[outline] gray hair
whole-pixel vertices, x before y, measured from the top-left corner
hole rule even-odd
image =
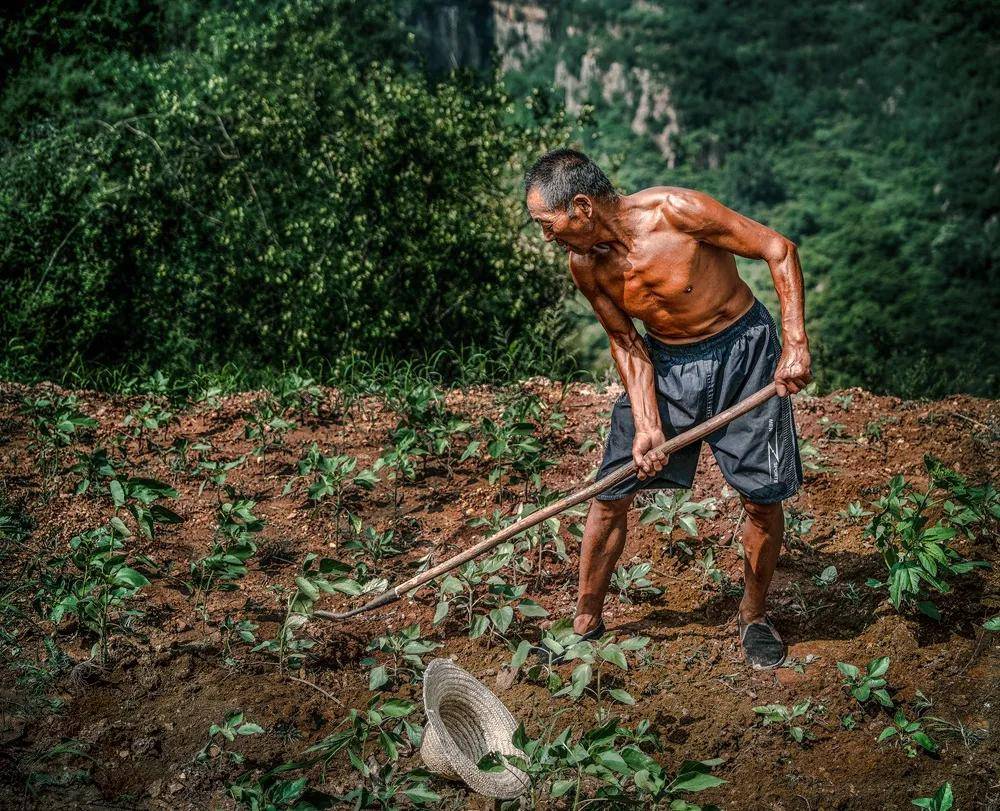
[[[600,168],[583,153],[569,148],[560,148],[549,151],[537,160],[526,173],[524,180],[524,190],[525,196],[533,188],[537,188],[544,203],[551,210],[564,209],[570,212],[574,195],[583,194],[605,202],[616,202],[619,197],[609,179]]]

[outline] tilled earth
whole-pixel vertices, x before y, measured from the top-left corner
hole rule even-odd
[[[312,441],[325,453],[349,454],[365,469],[382,453],[399,418],[375,398],[296,414],[282,445],[254,458],[243,419],[261,393],[243,393],[192,406],[166,427],[129,440],[111,456],[128,458],[128,474],[168,481],[180,494],[170,505],[184,520],[128,541],[130,551],[148,556],[148,584],[132,603],[143,614],[128,621],[129,633],[113,634],[106,668],[84,666],[94,640],[67,618],[55,627],[33,603],[32,564],[66,552],[71,537],[107,521],[114,507],[105,489],[74,496],[78,475],[44,472],[20,398],[44,389],[0,384],[0,471],[10,532],[0,535],[6,669],[0,675],[0,806],[14,808],[231,808],[226,788],[241,772],[277,767],[333,731],[351,708],[363,708],[370,697],[365,649],[374,638],[419,622],[423,637],[443,644],[432,656],[449,656],[488,684],[534,735],[560,710],[559,726],[594,727],[596,704],[588,697],[574,704],[505,669],[512,652],[501,643],[470,639],[455,621],[432,626],[436,600],[432,589],[345,624],[312,621],[303,631],[316,642],[302,669],[282,671],[273,657],[237,644],[227,665],[219,626],[225,617],[254,622],[258,641],[276,636],[288,592],[307,552],[351,563],[353,553],[341,547],[348,525],[329,505],[312,506],[302,486],[282,492]],[[997,809],[1000,799],[1000,637],[981,626],[1000,611],[996,537],[959,542],[962,555],[994,564],[958,578],[951,594],[936,598],[943,620],[899,613],[865,580],[885,577],[881,556],[863,533],[865,521],[842,513],[852,501],[868,508],[896,473],[925,484],[924,455],[931,453],[972,481],[996,479],[1000,410],[996,402],[962,396],[936,402],[908,402],[855,389],[824,397],[795,397],[797,428],[812,447],[804,486],[788,507],[802,532],[790,532],[772,588],[772,617],[790,645],[790,665],[771,673],[752,673],[740,659],[734,622],[741,568],[736,533],[741,507],[704,448],[693,499],[718,498],[718,516],[698,522],[698,537],[669,536],[637,521],[645,494],[630,514],[629,540],[621,563],[651,562],[650,578],[663,594],[631,603],[610,596],[605,618],[611,632],[650,637],[648,660],[619,678],[637,705],[613,705],[624,724],[649,719],[662,744],[657,758],[671,774],[683,760],[724,759],[714,772],[728,783],[690,799],[734,809],[901,809],[950,780],[958,809]],[[369,566],[393,582],[408,576],[428,553],[438,562],[483,537],[468,521],[515,508],[523,486],[489,484],[490,463],[480,455],[461,462],[420,464],[417,480],[400,485],[396,507],[391,482],[346,495],[345,506],[368,526],[395,530],[405,553]],[[212,548],[222,491],[182,466],[170,448],[179,440],[211,443],[213,460],[249,456],[226,480],[265,522],[247,573],[231,591],[214,590],[200,612],[185,582],[191,564]],[[567,419],[544,435],[545,456],[557,463],[541,473],[545,487],[568,492],[592,473],[600,459],[602,427],[618,390],[535,379],[524,384]],[[883,709],[861,708],[843,687],[837,661],[863,665],[877,656],[890,656],[889,688],[912,716],[919,692],[933,703],[924,713],[950,722],[953,732],[936,732],[940,753],[909,758],[901,748],[875,741],[891,717]],[[514,622],[509,639],[537,639],[542,626],[573,613],[578,541],[564,530],[568,561],[547,554],[540,586],[527,594],[548,610],[549,619]],[[82,411],[100,421],[72,449],[113,448],[125,417],[146,400],[78,391]],[[778,726],[762,726],[754,706],[807,699],[826,710],[810,728],[816,739],[799,746]],[[197,763],[211,726],[236,709],[267,731],[230,745],[246,758],[241,766],[222,756]],[[448,392],[447,407],[472,421],[500,415],[496,390],[482,387]],[[331,794],[344,791],[357,781],[346,758],[310,775],[312,785]],[[433,781],[447,807],[490,807],[452,784]],[[69,658],[57,669],[42,641],[49,635]],[[323,596],[320,607],[340,611],[359,599]],[[698,562],[709,547],[714,551],[718,582]],[[54,671],[51,682],[31,677],[33,666]],[[419,703],[419,684],[394,691]],[[404,767],[419,766],[417,753],[402,752]],[[817,576],[832,565],[837,578],[826,585]],[[840,722],[850,712],[858,723],[851,730]]]

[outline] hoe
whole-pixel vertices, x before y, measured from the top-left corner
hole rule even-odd
[[[535,512],[424,572],[391,588],[364,605],[341,613],[322,611],[314,611],[312,617],[331,620],[341,620],[382,607],[399,599],[406,594],[494,548],[505,541],[559,513],[607,490],[635,473],[636,465],[633,461],[601,479],[570,494],[548,506]],[[655,449],[667,455],[703,438],[764,403],[777,393],[774,382],[735,405],[700,424],[664,442]]]

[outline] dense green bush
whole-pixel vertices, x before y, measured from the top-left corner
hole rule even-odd
[[[538,114],[528,123],[514,123],[513,103],[498,82],[460,73],[439,82],[394,60],[367,62],[357,28],[328,1],[294,0],[278,4],[243,3],[199,16],[184,46],[136,56],[112,49],[100,63],[105,83],[72,118],[56,103],[49,118],[7,148],[0,162],[0,262],[5,279],[0,304],[5,315],[0,332],[7,367],[55,375],[68,366],[130,362],[169,370],[234,361],[252,366],[377,354],[411,358],[444,345],[497,346],[515,340],[549,340],[538,327],[567,290],[567,273],[529,230],[516,184],[530,157],[566,137],[559,116]],[[383,38],[397,26],[389,4],[368,3],[366,15],[384,14]]]

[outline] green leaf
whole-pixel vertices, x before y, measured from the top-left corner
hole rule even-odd
[[[517,668],[521,667],[527,659],[531,646],[527,640],[522,640],[519,644],[512,659],[511,664],[512,667]]]
[[[237,734],[242,735],[262,734],[266,731],[256,723],[249,722],[241,725],[236,729]]]
[[[606,646],[599,651],[599,655],[605,660],[615,665],[623,670],[627,670],[628,666],[623,653],[618,645],[613,643]]]
[[[942,617],[939,610],[934,602],[930,601],[922,601],[917,604],[918,609],[924,614],[932,619],[940,622]]]
[[[577,781],[574,779],[563,779],[554,781],[552,785],[551,794],[552,797],[557,798],[564,795],[575,786]]]
[[[609,693],[615,700],[623,704],[630,705],[635,705],[635,700],[629,693],[622,689],[616,688],[609,690]]]
[[[380,712],[389,717],[396,718],[407,716],[414,710],[415,706],[413,703],[402,699],[391,699],[383,703],[379,708]]]
[[[860,674],[859,668],[851,664],[843,662],[837,662],[836,666],[843,675],[851,679],[856,679]]]
[[[726,783],[726,781],[708,773],[700,772],[692,772],[690,773],[681,773],[670,785],[670,791],[673,793],[685,791],[688,792],[698,792],[719,786]]]
[[[407,798],[416,804],[431,803],[438,803],[441,799],[440,795],[423,785],[420,785],[405,789],[404,788],[403,792]]]
[[[868,675],[872,678],[882,677],[888,670],[890,663],[890,657],[881,657],[871,661],[868,667]]]
[[[109,490],[114,502],[115,507],[120,507],[124,505],[126,500],[124,489],[121,483],[116,478],[109,483]]]
[[[986,630],[994,632],[1000,632],[1000,614],[989,619],[985,622],[983,626]]]
[[[389,679],[385,666],[377,666],[371,671],[369,681],[369,690],[374,691],[378,690],[386,684],[388,683]]]

